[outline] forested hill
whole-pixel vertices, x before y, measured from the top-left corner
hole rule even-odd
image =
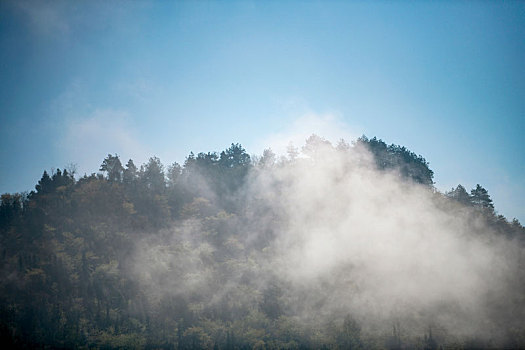
[[[434,189],[433,172],[424,158],[402,147],[364,136],[350,144],[342,141],[336,146],[313,134],[301,150],[291,147],[287,156],[278,156],[268,149],[260,156],[250,156],[240,144],[233,144],[223,152],[190,153],[183,164],[163,165],[157,156],[140,166],[111,154],[102,160],[99,172],[79,177],[70,170],[44,171],[33,192],[1,195],[0,210],[0,339],[11,348],[54,348],[249,349],[319,348],[340,349],[379,348],[484,348],[525,346],[525,269],[523,255],[525,228],[515,219],[511,221],[497,213],[487,190],[480,185],[469,191],[460,185],[445,194]],[[435,296],[421,285],[421,294],[411,287],[414,281],[394,279],[387,284],[398,286],[395,299],[390,298],[392,290],[376,293],[390,276],[411,275],[412,261],[408,260],[397,270],[388,271],[387,264],[377,264],[378,256],[410,256],[415,249],[423,274],[440,283]],[[313,261],[324,261],[337,246],[367,245],[364,237],[372,237],[375,246],[399,244],[407,249],[403,254],[386,249],[375,255],[377,248],[364,248],[373,261],[356,253],[341,254],[335,261],[314,266]],[[470,275],[492,271],[499,281],[496,287],[480,276],[472,284],[479,293],[462,299],[471,289],[470,285],[453,285],[461,276],[449,277],[440,266],[449,263]],[[463,259],[462,252],[485,252],[476,259]],[[384,316],[376,305],[385,302],[390,313]],[[360,271],[377,278],[370,284]],[[322,246],[324,251],[304,250]],[[400,300],[394,307],[386,300]],[[496,257],[509,259],[500,265]],[[439,259],[449,253],[449,262]],[[447,250],[451,244],[462,249]],[[408,232],[414,236],[409,245]],[[426,210],[413,213],[420,206]]]

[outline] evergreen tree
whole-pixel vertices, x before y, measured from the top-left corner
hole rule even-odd
[[[48,171],[44,171],[42,177],[38,182],[38,183],[35,187],[36,190],[38,194],[43,194],[52,192],[53,188],[52,181],[47,172]]]
[[[182,168],[176,163],[169,165],[166,176],[160,159],[153,157],[138,171],[131,159],[123,170],[117,155],[108,155],[100,167],[104,174],[85,175],[76,182],[71,171],[58,169],[50,174],[45,171],[29,198],[23,194],[3,194],[0,200],[0,342],[6,348],[147,348],[296,349],[322,348],[332,349],[379,348],[383,345],[392,349],[413,348],[435,349],[447,345],[443,333],[430,330],[422,337],[415,337],[411,324],[401,336],[399,323],[395,324],[391,337],[370,327],[361,332],[361,324],[346,314],[345,301],[338,310],[331,309],[337,299],[325,298],[324,292],[344,274],[343,286],[350,286],[353,271],[359,272],[360,265],[341,268],[303,285],[283,279],[277,264],[265,265],[265,259],[287,245],[277,230],[287,223],[273,207],[247,191],[234,192],[245,184],[253,161],[239,143],[222,152],[190,153]],[[524,318],[525,302],[522,296],[525,286],[523,250],[525,230],[518,220],[510,221],[487,210],[461,212],[461,223],[468,224],[464,216],[483,223],[479,218],[489,218],[489,229],[506,234],[499,238],[508,239],[509,258],[505,269],[513,272],[500,289],[510,292],[503,297],[495,293],[488,298],[485,326],[502,323],[511,348],[523,348],[525,336],[520,323]],[[427,180],[431,177],[424,159],[402,147],[389,145],[375,139],[363,141],[377,148],[379,167],[400,169],[398,173],[416,181],[418,166]],[[453,200],[493,210],[493,204],[487,191],[478,184],[470,196],[462,185],[447,193],[448,199],[436,194],[436,205]],[[286,170],[286,162],[275,166],[275,154],[267,149],[257,164],[268,172]],[[471,343],[459,340],[453,348],[493,348],[499,345],[475,340]],[[319,147],[329,146],[313,136],[305,151],[315,155]],[[337,149],[326,147],[332,152],[352,152],[348,145],[340,143]],[[307,157],[300,161],[313,167],[322,165]],[[284,181],[273,188],[278,195],[288,184]],[[314,316],[303,324],[304,315]],[[419,220],[422,230],[426,229],[424,220]],[[353,296],[345,291],[338,296]],[[300,294],[294,294],[298,285]]]
[[[168,182],[167,181],[168,186],[172,188],[178,184],[180,183],[180,178],[182,173],[182,169],[180,165],[176,162],[172,163],[168,168],[167,176]]]
[[[107,173],[107,179],[111,182],[122,182],[122,175],[125,169],[123,168],[119,158],[116,154],[113,156],[109,154],[103,161],[101,165],[99,170]]]
[[[376,165],[379,170],[395,169],[399,170],[401,175],[405,178],[410,179],[417,183],[429,186],[434,184],[433,179],[434,173],[429,167],[429,163],[421,156],[410,151],[404,147],[392,144],[389,147],[383,140],[375,138],[369,139],[364,135],[356,141],[356,145],[363,146],[371,152],[374,157]]]
[[[474,206],[483,208],[487,208],[493,210],[494,206],[490,197],[487,190],[480,185],[478,183],[475,188],[471,190],[471,201]]]
[[[137,177],[137,168],[134,163],[132,159],[129,159],[126,165],[126,169],[123,172],[123,183],[129,186],[135,182]]]
[[[263,154],[258,163],[259,166],[263,168],[271,168],[275,165],[276,161],[276,156],[274,152],[269,148],[263,151]]]
[[[141,183],[152,192],[156,194],[160,194],[164,192],[166,183],[165,182],[164,168],[159,158],[157,157],[151,157],[146,165],[141,166],[141,170],[139,176]]]
[[[221,152],[220,156],[219,163],[221,167],[226,168],[246,167],[250,165],[250,157],[246,151],[239,143],[235,144],[232,143],[230,147],[224,151]]]
[[[332,146],[330,142],[323,138],[315,134],[308,137],[305,144],[302,149],[302,152],[306,155],[314,159],[318,157],[323,154],[323,151],[331,150]]]
[[[463,186],[459,184],[456,188],[454,188],[449,192],[445,194],[449,197],[452,198],[462,204],[466,205],[470,205],[471,203],[471,197]]]
[[[297,158],[299,156],[299,152],[298,148],[294,146],[292,142],[290,142],[287,146],[287,153],[288,159],[290,162],[294,162]]]

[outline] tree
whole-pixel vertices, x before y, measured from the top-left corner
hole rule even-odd
[[[47,172],[48,171],[44,171],[42,177],[38,182],[38,183],[35,187],[36,190],[38,194],[43,194],[52,192],[53,188],[52,185],[52,181]]]
[[[124,170],[121,163],[119,158],[116,154],[113,156],[110,153],[103,161],[101,165],[99,170],[107,173],[107,179],[111,182],[122,182],[122,177]]]
[[[450,192],[446,193],[447,196],[455,200],[464,205],[470,205],[471,203],[471,198],[470,196],[464,187],[460,184],[458,184],[458,186],[454,189],[453,187]]]
[[[294,162],[297,158],[299,154],[298,148],[294,146],[292,142],[290,142],[287,147],[287,153],[289,161]]]
[[[173,164],[168,167],[167,177],[168,179],[168,185],[169,187],[173,187],[177,184],[179,183],[181,174],[182,174],[182,169],[180,165],[176,162],[173,163]]]
[[[184,165],[183,163],[183,168],[186,170],[190,169],[195,163],[195,156],[193,152],[190,152],[190,153],[185,160]]]
[[[415,154],[404,147],[392,144],[393,145],[388,146],[387,151],[390,156],[390,162],[389,166],[400,169],[401,173],[404,177],[409,178],[416,182],[424,185],[431,186],[434,184],[433,179],[434,173],[428,166],[428,162],[420,155]]]
[[[123,172],[123,183],[127,185],[130,185],[136,181],[137,175],[137,168],[134,163],[132,159],[129,159],[126,165],[126,169]]]
[[[218,162],[219,168],[219,175],[216,179],[220,182],[216,182],[217,193],[221,196],[227,194],[232,193],[241,187],[251,165],[251,159],[249,155],[243,147],[239,143],[235,144],[232,143],[229,148],[221,152]],[[232,205],[230,203],[225,206]]]
[[[345,140],[341,138],[338,143],[336,147],[337,150],[341,152],[348,152],[350,149],[350,144]]]
[[[392,144],[387,146],[385,142],[375,137],[370,139],[363,135],[356,142],[357,145],[362,145],[371,152],[374,157],[376,165],[379,170],[398,169],[402,176],[420,184],[431,186],[434,184],[433,179],[434,173],[429,167],[429,163],[420,155],[415,154],[404,147]]]
[[[201,174],[201,175],[206,176],[215,175],[215,169],[219,163],[219,157],[216,152],[207,152],[209,153],[200,152],[195,159],[195,165],[198,170]]]
[[[181,192],[184,196],[186,201],[191,201],[193,197],[207,197],[211,194],[209,188],[213,188],[218,187],[214,184],[220,182],[219,175],[217,170],[218,166],[218,155],[214,152],[202,153],[201,151],[197,156],[191,151],[184,163],[184,164],[181,174],[181,183],[182,187]]]
[[[306,155],[314,159],[322,155],[324,151],[333,149],[331,143],[325,139],[315,134],[313,134],[307,138],[305,144],[302,149],[302,152]]]
[[[379,170],[382,170],[393,167],[393,165],[389,155],[386,143],[381,140],[376,138],[369,139],[364,135],[357,139],[356,144],[364,146],[367,150],[371,152],[374,157],[376,165]]]
[[[24,201],[23,195],[19,193],[11,194],[6,193],[1,195],[0,200],[0,228],[8,226],[13,220],[21,215],[23,209]]]
[[[168,191],[167,192],[168,203],[172,214],[172,218],[178,216],[183,205],[184,201],[184,195],[182,179],[182,168],[178,163],[174,162],[173,164],[168,167],[167,178]]]
[[[183,348],[194,349],[207,349],[211,348],[212,341],[209,335],[200,327],[191,327],[184,331],[183,336]]]
[[[484,188],[479,184],[477,184],[475,188],[471,190],[471,197],[470,199],[472,204],[475,206],[483,208],[487,208],[493,210],[494,206],[490,197],[487,190]]]
[[[141,166],[140,177],[141,182],[145,187],[149,189],[156,194],[160,194],[164,192],[165,188],[165,181],[164,168],[159,158],[157,157],[151,157],[146,165]]]
[[[276,162],[276,157],[275,153],[270,148],[263,150],[263,154],[259,161],[259,166],[263,168],[270,168],[274,166]]]
[[[345,308],[355,303],[337,303],[340,298],[359,296],[359,266],[342,260],[334,273],[297,284],[274,268],[283,262],[280,255],[285,252],[289,224],[287,206],[295,205],[284,192],[294,183],[279,175],[298,165],[324,166],[307,156],[296,164],[284,160],[275,166],[275,154],[266,149],[253,175],[270,174],[270,192],[237,190],[243,187],[253,162],[239,144],[226,150],[188,155],[183,170],[176,162],[165,169],[158,158],[153,157],[138,170],[130,159],[123,170],[120,185],[117,175],[110,178],[109,166],[116,156],[106,160],[104,173],[85,175],[76,182],[70,169],[45,172],[29,198],[24,194],[3,194],[0,198],[0,340],[5,348],[105,348],[192,349],[196,348],[239,349],[308,349],[405,348],[434,349],[442,347],[467,348],[524,348],[523,311],[525,228],[515,219],[511,222],[489,210],[456,210],[460,205],[445,205],[457,201],[490,208],[493,204],[487,191],[479,185],[470,194],[460,185],[450,191],[445,200],[440,194],[427,193],[435,206],[432,210],[447,227],[458,228],[457,234],[483,232],[482,243],[498,242],[496,251],[504,264],[503,284],[481,300],[489,316],[483,327],[497,335],[488,342],[467,342],[461,337],[443,336],[428,328],[423,337],[417,337],[423,320],[434,316],[432,304],[406,318],[406,330],[401,333],[399,323],[394,324],[392,336],[384,331],[385,318],[374,324],[374,316],[365,315],[367,328],[362,330],[358,318],[344,317]],[[382,164],[411,179],[416,176],[411,165],[403,172],[405,163],[423,166],[422,160],[403,147],[387,145],[375,139]],[[329,150],[340,158],[356,149],[342,142]],[[314,136],[308,144],[313,154],[325,144]],[[346,204],[342,203],[344,212],[326,220],[327,225],[346,215]],[[450,324],[438,313],[435,318],[445,330]],[[438,307],[455,307],[457,302],[440,302]],[[420,226],[434,222],[423,217]],[[492,241],[490,232],[503,234]],[[466,242],[479,242],[469,234]],[[196,195],[199,190],[209,197]],[[341,274],[348,278],[340,283]],[[396,316],[390,312],[386,320]],[[325,294],[330,287],[334,293]]]
[[[220,154],[219,164],[224,168],[228,168],[245,167],[249,166],[251,161],[250,157],[246,151],[239,143],[235,144],[232,143],[231,146]]]
[[[73,185],[75,181],[73,175],[67,172],[69,171],[65,170],[62,173],[60,169],[56,169],[58,170],[53,174],[52,178],[53,186],[56,188],[63,186],[68,186]]]

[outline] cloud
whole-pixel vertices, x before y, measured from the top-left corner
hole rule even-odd
[[[274,282],[282,292],[277,299],[285,314],[303,322],[321,325],[348,314],[356,318],[368,332],[389,332],[394,322],[401,322],[406,334],[416,339],[431,325],[449,342],[474,336],[484,339],[490,332],[493,341],[503,341],[507,326],[517,326],[521,319],[508,313],[521,293],[516,286],[515,264],[522,251],[522,247],[491,231],[475,211],[448,200],[427,187],[401,179],[396,172],[378,171],[370,154],[360,146],[335,151],[331,146],[321,145],[317,152],[274,166],[258,168],[249,173],[246,186],[239,191],[235,202],[242,203],[243,211],[231,216],[223,212],[213,217],[185,219],[158,235],[146,235],[137,245],[134,268],[139,280],[154,300],[166,295],[195,299],[201,309],[228,308],[232,299],[240,309],[258,308],[267,311],[263,295]],[[294,125],[298,138],[306,125],[324,125],[330,117],[309,116]],[[497,305],[492,302],[494,297],[503,302]]]

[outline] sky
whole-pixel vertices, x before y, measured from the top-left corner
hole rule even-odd
[[[280,153],[290,140],[298,147],[312,132],[336,142],[340,137],[350,141],[363,134],[406,147],[426,158],[435,174],[436,187],[443,192],[460,183],[470,190],[478,183],[488,190],[500,215],[525,221],[525,2],[409,1],[380,2],[272,1],[172,1],[110,1],[0,1],[0,194],[33,190],[43,172],[75,164],[79,175],[96,172],[107,153],[117,153],[125,163],[131,157],[138,165],[157,155],[166,166],[173,162],[183,163],[189,152],[220,151],[239,141],[250,154],[260,154],[268,146]]]

